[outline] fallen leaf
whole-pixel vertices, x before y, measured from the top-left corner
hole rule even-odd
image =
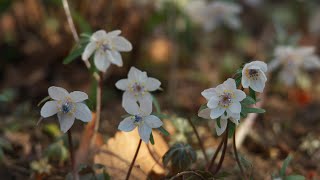
[[[133,132],[117,132],[114,138],[109,139],[107,143],[103,145],[97,154],[94,158],[94,163],[101,164],[105,166],[107,171],[113,179],[125,179],[128,170],[131,162],[134,156],[137,146],[139,142],[140,138],[136,128]],[[146,179],[149,173],[164,174],[165,170],[162,164],[162,157],[169,148],[166,142],[158,132],[153,131],[153,135],[155,142],[154,146],[149,143],[147,146],[143,141],[142,143],[133,169],[131,175],[131,180],[135,179],[139,180],[142,179]]]

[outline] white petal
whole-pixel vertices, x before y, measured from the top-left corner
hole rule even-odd
[[[210,116],[211,109],[207,108],[202,110],[198,113],[198,116],[203,118],[206,119],[211,119]]]
[[[94,62],[96,67],[99,71],[106,72],[107,68],[110,66],[110,62],[107,59],[107,58],[106,54],[100,51],[96,51],[95,54],[94,58]]]
[[[229,110],[233,113],[240,113],[241,111],[241,104],[238,102],[234,102],[229,106]]]
[[[249,79],[245,74],[243,71],[242,76],[241,83],[243,87],[244,88],[248,88],[250,84],[250,80]]]
[[[125,91],[127,92],[124,92],[122,101],[122,105],[126,112],[132,115],[136,115],[139,114],[139,107],[136,101],[137,101],[133,94],[129,93],[131,92]]]
[[[265,83],[260,79],[256,79],[258,80],[253,80],[250,82],[250,86],[254,91],[259,92],[261,93],[261,91],[262,93],[265,86]]]
[[[229,120],[236,124],[237,126],[239,123],[240,117],[240,113],[236,113],[238,114],[231,114],[231,117],[230,115]]]
[[[91,39],[91,41],[99,41],[105,38],[106,38],[107,34],[105,30],[100,30],[96,31],[96,32],[92,34]]]
[[[47,101],[43,106],[41,109],[40,113],[42,117],[47,118],[45,117],[49,117],[57,113],[58,112],[58,108],[57,101]]]
[[[95,42],[89,42],[86,47],[83,53],[82,54],[82,59],[84,60],[88,60],[89,58],[96,49],[97,47]]]
[[[92,120],[92,114],[90,110],[87,106],[86,104],[82,103],[77,103],[75,104],[76,108],[75,106],[76,109],[75,114],[75,118],[80,120],[84,122],[88,122]]]
[[[157,79],[149,77],[146,82],[145,87],[147,90],[148,91],[154,91],[160,88],[161,82]]]
[[[225,109],[220,107],[218,107],[216,108],[211,110],[210,117],[211,119],[215,119],[221,116],[225,111]]]
[[[75,118],[72,114],[68,113],[66,114],[62,113],[58,113],[58,117],[60,125],[60,127],[61,131],[65,133],[70,129],[74,122]]]
[[[144,119],[144,122],[151,128],[158,128],[162,126],[163,124],[163,122],[157,117],[153,115],[148,115],[150,116],[146,116]]]
[[[48,90],[49,95],[52,99],[57,100],[62,100],[67,96],[69,95],[68,91],[60,87],[51,86]]]
[[[208,101],[207,106],[212,109],[217,107],[219,102],[219,101],[213,98],[212,98]]]
[[[152,101],[153,101],[152,97],[150,93],[146,92],[145,94],[140,97],[139,97],[138,101],[140,104],[140,111],[141,111],[140,113],[145,116],[150,115],[152,112]]]
[[[215,123],[215,126],[218,137],[219,136],[225,131],[227,126],[228,121],[229,120],[225,119],[220,118],[220,127],[219,127],[216,119]]]
[[[70,98],[71,98],[74,103],[75,101],[75,103],[84,101],[88,99],[88,95],[86,93],[79,91],[74,91],[70,93]]]
[[[138,69],[132,66],[129,71],[128,74],[128,79],[131,80],[135,81],[139,79],[139,78],[142,73],[143,72]]]
[[[130,51],[132,50],[132,46],[130,42],[126,39],[124,37],[118,36],[113,38],[112,39],[112,46],[118,51],[123,51],[125,52]]]
[[[229,78],[222,84],[227,88],[225,89],[232,90],[233,90],[237,88],[236,85],[235,80],[231,78]]]
[[[142,124],[144,125],[139,126],[138,131],[141,138],[145,143],[148,143],[150,138],[150,135],[152,131],[152,129],[145,124]]]
[[[126,117],[125,119],[121,121],[118,127],[118,129],[122,131],[129,132],[133,130],[136,126],[134,123],[134,119],[131,117]]]
[[[267,72],[268,68],[266,63],[261,61],[255,61],[251,62],[251,63],[259,67],[263,72]]]
[[[201,95],[207,99],[208,100],[213,96],[217,96],[217,94],[215,88],[211,88],[207,89],[201,92]]]
[[[242,101],[246,96],[246,94],[241,90],[235,90],[234,92],[235,96],[235,100],[238,101]]]
[[[121,30],[113,30],[115,31],[111,31],[107,33],[108,38],[109,37],[113,37],[117,36],[121,34]]]
[[[121,56],[119,52],[115,51],[109,51],[109,50],[105,53],[107,53],[108,60],[112,63],[120,67],[124,66],[123,65],[122,57]]]
[[[118,81],[117,81],[115,85],[118,89],[125,91],[128,89],[128,85],[129,85],[128,79],[122,79]]]

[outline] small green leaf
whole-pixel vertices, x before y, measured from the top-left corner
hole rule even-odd
[[[288,176],[287,176],[283,179],[286,180],[305,180],[305,177],[301,175],[290,175]]]
[[[266,111],[264,109],[258,108],[244,107],[242,109],[243,114],[254,113],[265,113]]]
[[[292,156],[290,155],[288,155],[286,159],[284,161],[282,166],[280,170],[280,176],[283,177],[285,176],[286,172],[286,170],[289,164],[292,159]]]
[[[154,139],[152,132],[151,131],[150,138],[150,142],[153,146],[155,144]]]
[[[256,102],[256,93],[253,89],[252,90],[250,86],[249,89],[249,94]]]
[[[222,117],[219,117],[216,119],[218,127],[221,128],[220,119]]]
[[[37,104],[38,107],[45,102],[51,99],[51,98],[52,97],[48,96],[44,98]]]
[[[163,127],[162,125],[161,127],[157,128],[163,135],[168,136],[171,134],[164,128]]]
[[[80,46],[82,47],[78,47],[70,52],[70,54],[63,60],[63,64],[68,64],[75,60],[75,59],[81,55],[84,50],[84,47],[86,46]]]
[[[254,99],[250,96],[246,96],[246,98],[241,101],[241,104],[246,105],[251,105],[256,103],[255,99]]]
[[[152,95],[153,103],[156,109],[157,113],[161,113],[161,109],[159,103],[156,98],[156,97]]]
[[[228,123],[229,126],[228,137],[229,138],[233,137],[234,131],[235,133],[235,128],[236,128],[234,123],[230,121]]]

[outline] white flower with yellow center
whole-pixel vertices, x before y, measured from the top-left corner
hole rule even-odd
[[[114,64],[120,67],[124,64],[123,63],[121,55],[119,52],[127,52],[132,50],[132,46],[130,42],[120,35],[121,31],[119,30],[112,31],[108,33],[104,30],[100,30],[94,33],[93,33],[90,39],[90,41],[87,45],[82,55],[82,59],[86,62],[93,53],[94,53],[94,61],[96,68],[100,71],[105,72],[110,65],[110,63]]]
[[[41,109],[41,116],[45,118],[52,116],[57,114],[60,125],[60,129],[65,133],[70,129],[73,124],[75,119],[78,119],[84,122],[88,122],[92,119],[92,115],[90,109],[82,102],[88,99],[88,95],[86,93],[79,91],[74,91],[70,93],[66,90],[62,88],[53,86],[48,89],[49,96],[54,100],[47,101]]]
[[[242,9],[238,4],[227,2],[219,1],[215,1],[207,3],[206,1],[202,0],[194,0],[189,3],[186,8],[186,11],[194,22],[198,24],[203,25],[204,29],[204,30],[209,32],[215,29],[221,25],[224,25],[232,29],[237,29],[241,26],[241,22],[239,18],[239,15]]]
[[[262,93],[265,86],[265,82],[267,81],[267,78],[265,74],[267,71],[267,64],[261,61],[254,61],[246,64],[245,65],[242,71],[242,79],[241,81],[243,88],[247,88],[249,87],[255,91]]]
[[[135,103],[129,103],[131,104],[126,104],[123,106],[126,112],[130,114],[132,116],[127,117],[119,123],[118,129],[122,131],[129,132],[133,130],[137,127],[138,127],[138,131],[141,139],[146,143],[148,143],[150,138],[150,135],[152,131],[152,128],[158,128],[162,126],[163,122],[157,117],[153,115],[151,115],[152,111],[152,106],[144,104],[141,104],[140,108],[136,103]]]
[[[308,70],[315,69],[319,69],[320,67],[320,61],[319,57],[315,54],[315,48],[313,47],[304,46],[300,47],[284,46],[278,46],[275,50],[274,54],[275,58],[275,59],[270,62],[268,66],[270,71],[274,71],[276,69],[280,66],[282,66],[282,68],[280,72],[280,79],[287,85],[292,85],[295,81],[300,72],[303,68]]]
[[[206,89],[201,93],[207,100],[208,101],[207,106],[210,110],[210,117],[211,119],[215,119],[221,116],[226,112],[228,117],[232,114],[240,114],[241,110],[241,106],[240,101],[242,101],[246,96],[246,95],[243,91],[239,90],[236,88],[236,84],[234,79],[229,78],[229,79],[224,82],[224,83],[219,85],[215,88]]]
[[[128,74],[128,79],[122,79],[117,82],[116,85],[117,88],[124,91],[122,103],[123,106],[129,104],[138,102],[141,104],[152,106],[152,97],[150,93],[148,92],[154,91],[160,88],[161,82],[158,80],[154,78],[148,77],[146,72],[143,72],[138,69],[134,67],[131,67]]]

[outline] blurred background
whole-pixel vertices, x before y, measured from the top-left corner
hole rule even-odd
[[[170,133],[171,137],[163,137],[163,143],[169,147],[177,142],[189,143],[197,154],[197,161],[193,162],[191,168],[195,169],[203,167],[201,151],[190,126],[186,119],[191,117],[196,125],[208,154],[212,155],[219,141],[212,122],[197,118],[197,113],[200,106],[206,103],[200,93],[205,89],[216,86],[235,73],[242,64],[254,60],[259,60],[269,63],[275,58],[274,51],[280,45],[297,47],[302,46],[313,46],[318,55],[320,44],[320,3],[316,0],[227,0],[222,2],[233,4],[230,8],[224,5],[218,7],[218,12],[206,9],[196,0],[69,0],[70,9],[79,34],[84,33],[90,34],[101,29],[108,31],[116,29],[122,30],[122,36],[126,37],[133,45],[133,50],[128,53],[123,53],[124,67],[120,68],[113,65],[108,69],[103,84],[103,98],[102,117],[100,129],[101,137],[100,145],[107,143],[117,133],[117,127],[125,112],[121,106],[122,92],[116,89],[115,82],[126,77],[131,65],[148,72],[148,75],[161,81],[163,90],[155,93],[163,112],[167,116],[163,118],[166,128]],[[36,105],[48,95],[47,88],[53,85],[63,87],[69,91],[78,90],[88,92],[94,103],[95,84],[80,57],[66,65],[62,63],[75,44],[60,0],[0,0],[0,172],[0,176],[6,179],[46,178],[63,179],[68,170],[68,154],[65,143],[65,138],[60,132],[56,118],[50,118],[37,125],[41,109]],[[293,155],[293,160],[288,171],[299,173],[310,179],[320,179],[320,111],[320,98],[319,69],[305,70],[297,76],[294,85],[288,85],[278,78],[278,71],[270,73],[265,92],[263,108],[268,112],[257,117],[240,149],[240,153],[244,156],[253,172],[254,179],[270,179],[271,174],[276,173],[289,153]],[[75,120],[75,135],[76,147],[81,144],[84,125]],[[223,168],[232,172],[236,166],[230,150]],[[151,179],[163,179],[167,171]],[[210,16],[202,15],[203,11],[209,11]],[[215,1],[201,1],[208,4]]]

